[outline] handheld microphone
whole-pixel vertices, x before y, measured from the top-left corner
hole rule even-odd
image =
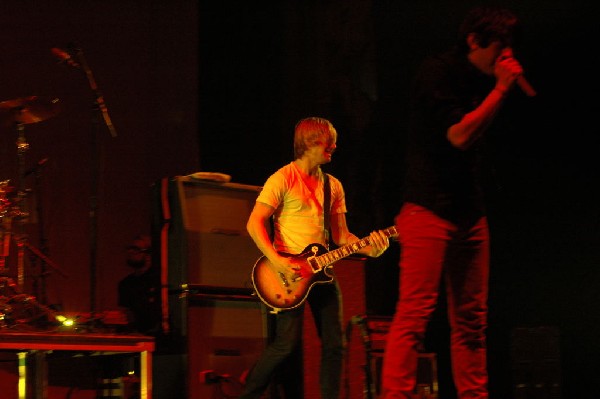
[[[532,97],[536,96],[537,94],[535,90],[525,78],[521,74],[516,80],[517,84],[520,88],[527,96]]]
[[[536,96],[536,92],[534,88],[528,82],[522,74],[516,78],[516,83],[525,94],[530,97]],[[516,61],[512,48],[505,48],[502,52],[500,58],[502,60],[511,58]]]

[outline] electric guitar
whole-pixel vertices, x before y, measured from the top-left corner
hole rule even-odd
[[[292,270],[287,274],[273,271],[270,261],[264,256],[260,257],[253,267],[251,277],[256,292],[261,301],[272,309],[273,313],[298,307],[305,301],[312,287],[316,284],[324,284],[333,282],[334,277],[331,271],[333,264],[339,260],[355,253],[370,244],[370,237],[366,237],[357,241],[328,252],[323,245],[314,243],[307,246],[301,253],[295,255],[281,254],[291,258],[290,261],[300,270]],[[383,230],[384,234],[388,237],[397,237],[397,229],[393,226]]]

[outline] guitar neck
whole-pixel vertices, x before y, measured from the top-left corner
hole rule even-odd
[[[355,242],[346,245],[319,256],[315,257],[316,261],[317,261],[320,268],[327,266],[341,259],[351,255],[357,252],[363,248],[371,244],[369,235]],[[397,235],[395,225],[382,231],[388,237],[393,237]]]

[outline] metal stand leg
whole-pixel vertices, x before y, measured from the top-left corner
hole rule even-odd
[[[140,354],[140,372],[141,376],[140,385],[140,399],[152,399],[152,353],[148,351],[141,351]]]
[[[18,373],[19,377],[18,384],[18,399],[26,399],[27,379],[27,358],[28,352],[17,352],[18,360]]]

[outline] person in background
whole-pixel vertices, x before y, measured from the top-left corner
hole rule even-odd
[[[325,215],[329,214],[331,241],[340,247],[360,239],[348,230],[345,216],[347,212],[343,187],[340,181],[322,170],[321,166],[330,162],[336,148],[337,132],[328,120],[316,116],[300,120],[296,125],[294,136],[294,161],[282,167],[268,178],[256,201],[247,223],[247,230],[259,249],[265,256],[273,273],[297,277],[301,275],[298,266],[290,261],[290,256],[302,253],[310,244],[317,243],[326,247],[329,241]],[[339,286],[334,279],[331,283],[314,285],[305,301],[297,307],[276,313],[274,338],[250,372],[240,399],[259,399],[270,383],[273,375],[283,370],[288,374],[290,369],[284,366],[301,346],[304,306],[307,301],[311,309],[321,343],[320,389],[322,399],[335,399],[339,397],[344,344]],[[383,231],[379,230],[369,234],[369,244],[358,252],[373,257],[379,257],[389,246],[389,240]],[[303,386],[299,379],[301,372],[288,377],[296,382],[293,387],[287,386],[286,399],[301,399]],[[330,191],[329,203],[324,205],[326,177],[329,181]],[[272,220],[273,240],[269,232],[269,226]]]
[[[460,27],[457,45],[449,51],[426,60],[417,74],[412,91],[406,158],[407,164],[402,206],[395,220],[401,249],[400,258],[399,298],[387,338],[382,374],[382,397],[386,399],[410,399],[415,389],[418,353],[422,348],[427,326],[437,302],[441,283],[445,284],[447,299],[453,377],[459,399],[488,399],[488,385],[486,337],[489,264],[489,232],[483,196],[483,143],[506,100],[518,84],[529,96],[534,94],[523,79],[523,68],[513,54],[513,41],[518,25],[518,18],[506,8],[479,7],[470,11]]]
[[[152,260],[152,245],[150,236],[142,234],[135,237],[131,244],[126,249],[126,263],[133,271],[118,283],[118,305],[125,310],[127,316],[129,331],[137,332],[142,334],[156,336],[160,334],[161,328],[160,274],[159,268],[154,266]]]

